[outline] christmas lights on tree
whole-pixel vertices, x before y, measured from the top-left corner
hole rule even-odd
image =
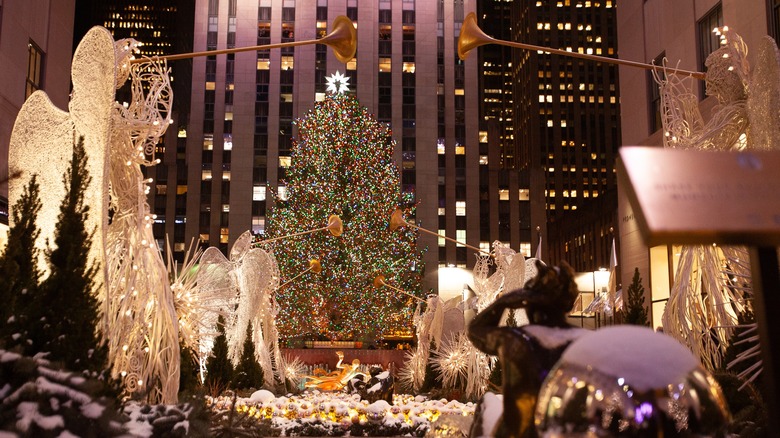
[[[330,94],[303,118],[297,121],[299,135],[293,145],[291,166],[287,169],[286,198],[275,197],[275,205],[269,214],[268,239],[300,231],[320,228],[330,215],[338,215],[343,221],[343,235],[321,232],[279,240],[271,244],[279,265],[283,283],[308,268],[309,260],[318,259],[322,267],[322,273],[302,275],[276,292],[280,309],[277,322],[281,338],[319,338],[368,341],[411,329],[413,308],[417,301],[389,288],[374,288],[373,281],[378,274],[383,275],[397,287],[415,296],[421,296],[422,252],[416,245],[418,232],[411,228],[393,232],[388,228],[388,217],[399,205],[408,216],[414,213],[414,194],[400,191],[399,172],[393,160],[394,143],[387,125],[378,122],[350,95],[342,92],[344,87],[333,87]]]

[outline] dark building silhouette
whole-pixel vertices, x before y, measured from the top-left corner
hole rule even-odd
[[[513,120],[520,180],[529,189],[530,221],[534,233],[537,226],[544,239],[542,254],[546,262],[556,264],[565,259],[577,271],[591,271],[608,265],[617,205],[616,196],[611,194],[616,188],[615,160],[621,143],[618,69],[616,65],[535,51],[516,49],[512,51],[514,115]],[[512,3],[511,40],[539,46],[607,57],[618,57],[615,1],[546,0]]]

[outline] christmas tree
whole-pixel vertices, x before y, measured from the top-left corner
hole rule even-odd
[[[19,200],[12,208],[12,226],[9,231],[7,243],[0,258],[0,303],[4,303],[0,308],[0,345],[4,344],[7,349],[19,344],[25,344],[27,338],[24,327],[28,325],[27,317],[29,301],[24,297],[35,295],[40,275],[37,266],[38,253],[35,242],[40,232],[36,224],[37,217],[41,207],[39,188],[36,177],[34,174]]]
[[[257,360],[255,356],[255,345],[252,338],[252,324],[247,325],[247,330],[240,361],[235,371],[235,388],[239,389],[258,388],[262,386],[264,377],[264,372]]]
[[[228,357],[228,349],[227,338],[225,332],[225,322],[224,318],[221,314],[218,318],[217,325],[218,336],[215,338],[210,357],[207,360],[206,367],[207,371],[206,382],[207,387],[212,388],[217,395],[232,382],[234,371],[233,366]]]
[[[87,169],[87,158],[82,137],[73,147],[72,160],[62,179],[67,191],[61,204],[54,237],[54,247],[46,252],[51,272],[40,286],[40,295],[32,299],[38,300],[42,324],[34,331],[33,349],[51,353],[49,359],[63,362],[67,368],[76,371],[88,369],[92,371],[103,371],[106,365],[107,350],[101,341],[96,328],[100,320],[99,301],[93,292],[94,280],[98,267],[89,263],[88,256],[92,242],[92,230],[85,229],[89,208],[83,200],[91,179]]]
[[[307,273],[276,292],[280,308],[277,323],[282,337],[316,337],[372,341],[393,330],[410,327],[413,303],[410,298],[387,287],[375,289],[372,282],[378,274],[384,275],[388,284],[417,296],[423,295],[420,289],[422,251],[416,245],[417,231],[410,227],[392,232],[387,225],[392,212],[401,206],[410,215],[414,210],[414,194],[400,192],[399,172],[393,160],[394,143],[387,125],[377,122],[351,95],[333,92],[297,122],[299,136],[293,145],[291,166],[287,170],[286,187],[287,197],[275,197],[275,205],[269,215],[268,238],[282,236],[323,227],[330,215],[338,215],[343,221],[344,232],[339,238],[323,231],[278,241],[273,249],[284,281],[307,269],[310,259],[320,259],[322,274]]]
[[[625,321],[626,324],[641,325],[647,326],[649,325],[647,309],[644,305],[645,298],[644,295],[644,289],[641,283],[641,279],[638,268],[635,268],[635,270],[631,284],[628,289],[628,294],[625,312],[626,312]]]

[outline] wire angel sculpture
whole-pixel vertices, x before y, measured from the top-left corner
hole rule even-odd
[[[527,280],[535,277],[538,272],[536,265],[538,258],[532,257],[527,259],[521,254],[516,253],[511,247],[496,240],[493,244],[493,251],[492,256],[481,253],[476,254],[477,260],[473,272],[475,290],[477,297],[477,308],[479,312],[495,301],[498,296],[509,291],[522,288]],[[528,322],[523,309],[516,309],[514,313],[515,321],[519,326]],[[488,275],[492,263],[495,263],[496,270],[492,275]]]
[[[711,118],[705,122],[698,108],[698,100],[691,90],[690,84],[665,65],[658,67],[654,72],[654,77],[659,86],[662,105],[662,119],[665,147],[726,151],[731,150],[768,150],[780,148],[780,54],[773,39],[765,36],[760,42],[756,62],[752,71],[747,60],[747,47],[740,36],[724,28],[719,30],[722,46],[707,57],[706,94],[716,97],[718,103],[713,109]],[[751,292],[748,257],[745,248],[731,247],[683,246],[674,284],[663,317],[664,331],[685,343],[710,369],[718,367],[733,332],[738,326],[737,314],[748,308]],[[732,362],[742,362],[755,357],[758,346],[754,345]],[[760,373],[760,362],[748,367],[743,376],[752,380]],[[736,289],[731,281],[736,275],[743,280]],[[747,335],[745,341],[758,341],[755,335]],[[754,324],[746,327],[749,334],[754,331]]]
[[[265,386],[273,387],[275,378],[284,383],[284,369],[275,320],[278,310],[278,304],[275,297],[275,291],[279,284],[279,273],[276,260],[272,254],[262,249],[252,247],[252,236],[250,231],[245,231],[234,243],[230,252],[230,259],[226,258],[218,248],[212,247],[206,249],[201,257],[198,275],[198,283],[202,293],[217,294],[233,297],[226,311],[226,332],[228,347],[228,357],[234,365],[239,364],[248,326],[251,322],[253,329],[252,335],[256,348],[256,358],[264,370]],[[211,338],[201,349],[201,354],[209,355]],[[205,357],[201,357],[201,363],[205,362]]]
[[[422,303],[418,304],[417,308],[413,317],[413,323],[416,328],[417,347],[407,354],[406,366],[402,372],[400,379],[406,386],[418,391],[422,386],[425,379],[425,373],[431,353],[431,348],[437,351],[445,342],[443,335],[445,313],[450,310],[458,308],[461,298],[453,298],[445,302],[437,295],[430,295],[426,301],[426,307],[422,312]]]
[[[56,109],[43,91],[33,93],[19,112],[9,146],[9,160],[11,175],[22,169],[22,176],[14,179],[9,187],[9,198],[13,202],[33,171],[39,172],[41,192],[47,194],[47,199],[60,199],[65,190],[55,176],[62,174],[71,151],[63,146],[83,136],[91,182],[84,199],[91,212],[84,226],[95,235],[88,257],[89,263],[99,266],[102,276],[95,283],[95,293],[103,307],[103,321],[99,330],[107,344],[112,377],[120,379],[125,392],[145,395],[150,403],[175,403],[177,399],[180,361],[176,312],[167,270],[151,230],[154,218],[146,201],[150,180],[144,178],[141,167],[159,163],[154,158],[155,146],[171,122],[169,116],[173,98],[166,63],[147,60],[138,64],[130,62],[137,44],[134,40],[114,41],[107,29],[96,27],[87,32],[74,53],[71,71],[73,89],[67,112]],[[41,232],[35,245],[43,249],[52,236],[57,206],[45,201],[41,213]],[[125,106],[115,103],[116,91],[130,79],[132,99]],[[39,264],[45,266],[43,251]]]

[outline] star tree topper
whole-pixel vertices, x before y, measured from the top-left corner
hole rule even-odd
[[[348,85],[349,77],[342,74],[338,71],[331,75],[326,77],[327,91],[336,94],[344,93],[349,91]]]

